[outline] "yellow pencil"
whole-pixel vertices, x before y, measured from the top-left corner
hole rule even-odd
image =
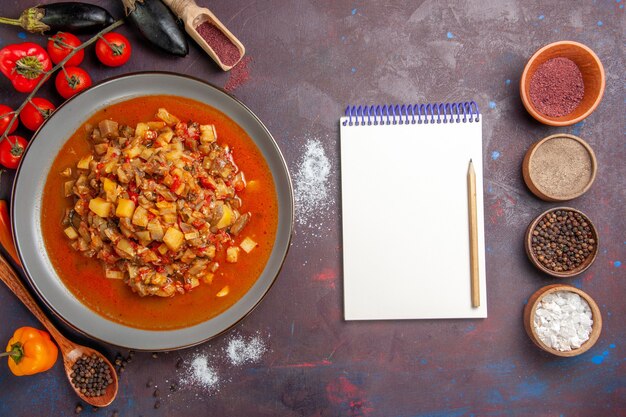
[[[472,308],[480,307],[479,271],[478,264],[478,243],[476,189],[476,177],[472,161],[470,158],[467,176],[468,186],[468,201],[469,223],[470,253],[470,267],[471,289],[471,294]]]

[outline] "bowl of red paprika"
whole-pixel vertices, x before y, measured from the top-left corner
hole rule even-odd
[[[555,126],[568,126],[579,122],[591,114],[598,106],[602,98],[605,87],[605,74],[603,66],[597,55],[588,47],[580,43],[572,41],[559,41],[545,46],[536,51],[527,62],[520,80],[520,95],[524,106],[533,118],[544,124]]]

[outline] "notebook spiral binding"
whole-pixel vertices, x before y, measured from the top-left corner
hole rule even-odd
[[[343,126],[354,126],[377,125],[453,123],[480,122],[480,114],[477,103],[474,101],[466,102],[422,104],[406,105],[382,105],[360,106],[347,106],[345,113],[345,118],[342,122]]]

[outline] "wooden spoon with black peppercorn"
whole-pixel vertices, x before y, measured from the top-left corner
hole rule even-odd
[[[62,353],[66,374],[73,388],[82,400],[96,407],[104,407],[112,403],[118,393],[118,379],[114,368],[105,356],[93,349],[72,342],[60,333],[37,304],[13,269],[1,254],[0,257],[0,278],[44,326],[57,343]],[[85,380],[90,378],[95,377],[94,383],[88,388]],[[97,391],[94,386],[98,386]]]

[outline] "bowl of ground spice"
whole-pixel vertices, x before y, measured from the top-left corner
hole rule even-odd
[[[527,230],[525,245],[527,254],[531,262],[540,270],[552,276],[560,278],[568,278],[581,273],[591,266],[597,256],[598,248],[598,238],[596,229],[587,216],[578,210],[567,207],[557,207],[544,212],[531,222]]]
[[[590,115],[596,108],[600,102],[605,88],[605,75],[603,66],[600,60],[592,50],[581,43],[570,41],[560,41],[545,46],[537,51],[527,62],[520,81],[520,94],[524,107],[535,119],[545,124],[555,126],[565,126],[575,124]]]
[[[600,336],[602,325],[602,318],[598,305],[587,293],[571,285],[552,284],[544,287],[535,292],[529,299],[524,309],[523,319],[525,329],[533,343],[543,350],[557,356],[570,357],[579,355],[589,350],[596,342]]]
[[[524,181],[533,194],[543,200],[553,202],[570,200],[578,197],[585,193],[591,186],[595,178],[597,169],[597,160],[591,147],[583,140],[577,136],[566,134],[556,134],[547,137],[533,144],[526,153],[522,166],[522,170]]]

